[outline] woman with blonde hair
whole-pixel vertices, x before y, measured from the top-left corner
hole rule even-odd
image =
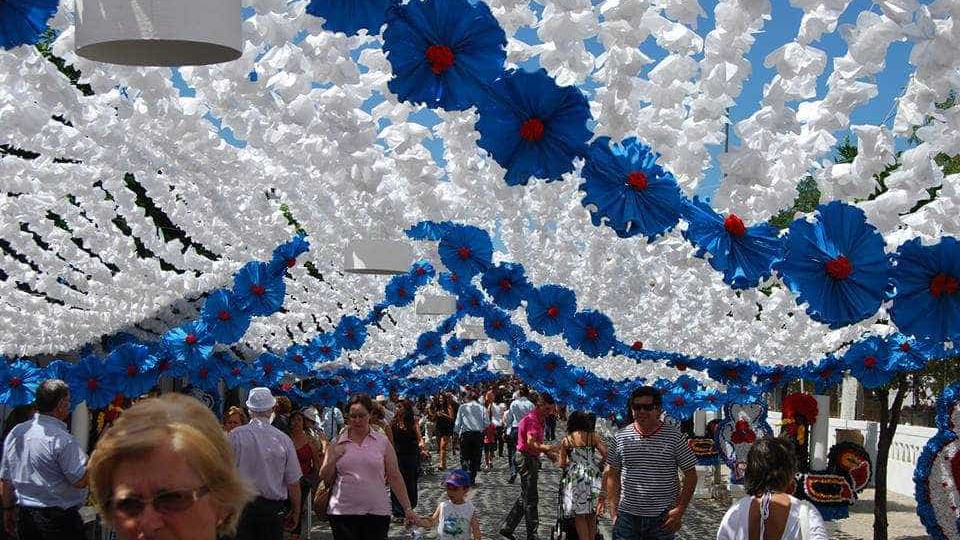
[[[241,407],[235,406],[231,406],[224,415],[223,430],[228,433],[237,427],[246,424],[248,421],[247,415]]]
[[[184,540],[214,540],[219,536],[234,534],[242,510],[251,496],[251,490],[237,472],[233,453],[219,422],[210,410],[196,399],[180,394],[169,394],[141,401],[126,411],[98,442],[89,462],[90,485],[100,514],[116,531],[119,539],[151,538],[166,535]]]

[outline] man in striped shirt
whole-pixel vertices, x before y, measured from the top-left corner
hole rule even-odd
[[[683,514],[692,498],[697,481],[696,458],[688,446],[686,436],[675,426],[664,423],[661,419],[661,394],[656,388],[646,386],[635,389],[628,402],[628,417],[634,421],[616,434],[608,452],[605,482],[610,514],[614,522],[613,540],[673,540],[682,523]],[[681,490],[677,470],[682,471],[683,479]],[[597,511],[602,512],[602,498]]]

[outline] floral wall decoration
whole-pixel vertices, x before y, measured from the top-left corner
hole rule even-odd
[[[938,433],[928,441],[918,458],[914,476],[918,506],[917,512],[930,537],[937,540],[960,537],[960,457],[957,428],[960,423],[960,383],[954,383],[946,388],[937,401],[937,423]]]

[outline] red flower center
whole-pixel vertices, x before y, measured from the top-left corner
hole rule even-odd
[[[960,287],[960,282],[954,277],[948,274],[941,272],[932,279],[929,285],[930,292],[934,297],[939,298],[948,295],[952,295],[956,293]]]
[[[195,334],[191,333],[185,337],[185,342],[187,345],[191,345],[191,346],[196,344],[198,340]]]
[[[825,263],[825,270],[828,275],[835,280],[844,280],[848,278],[853,271],[853,265],[844,255],[840,255],[835,258]]]
[[[648,186],[648,180],[646,174],[642,172],[633,172],[628,175],[627,184],[632,188],[637,191],[645,190]]]
[[[346,332],[345,335],[348,339],[353,339],[355,334],[354,333],[352,330]]]
[[[259,296],[263,295],[265,293],[265,289],[262,285],[256,284],[252,284],[250,287],[251,292],[256,295]]]
[[[553,318],[557,317],[559,314],[559,309],[555,306],[551,306],[547,309],[546,313],[548,317]]]
[[[242,371],[241,368],[237,367],[233,367],[235,368],[232,368],[231,372],[233,376],[238,376],[240,375]]]
[[[738,373],[739,372],[735,369],[728,369],[726,372],[727,377],[732,379],[737,377]]]
[[[163,372],[169,369],[170,367],[170,362],[167,360],[161,360],[157,365],[157,367],[158,371]]]
[[[9,386],[12,388],[16,388],[22,385],[22,380],[18,377],[15,376],[10,378],[9,382]]]
[[[498,329],[502,328],[504,324],[502,320],[497,319],[497,320],[492,321],[491,325],[494,329]]]
[[[599,333],[597,329],[591,326],[587,326],[585,331],[587,339],[591,340],[591,341],[595,340],[599,338]]]
[[[299,364],[303,362],[304,359],[302,355],[298,354],[295,354],[292,359],[293,359],[293,361]]]
[[[405,288],[402,287],[398,289],[398,296],[401,298],[403,298],[407,296],[407,292]]]
[[[555,361],[551,360],[544,364],[548,371],[554,371],[557,367],[557,365]]]
[[[92,379],[88,379],[87,384],[88,389],[92,391],[97,389],[99,386],[99,381],[95,379],[91,378]]]
[[[418,267],[416,270],[416,274],[419,276],[422,276],[426,274],[426,270],[422,267]]]
[[[545,129],[543,122],[538,118],[531,118],[522,123],[520,130],[520,134],[522,139],[529,142],[538,142],[543,138]]]
[[[743,237],[746,233],[746,228],[744,223],[740,217],[731,213],[724,219],[724,227],[730,235],[737,237]]]
[[[830,369],[826,369],[822,371],[819,373],[821,379],[829,379],[832,375],[833,371]]]
[[[208,369],[204,368],[200,368],[198,371],[198,374],[201,379],[205,379],[208,377],[209,373]]]
[[[578,378],[576,382],[578,385],[582,387],[586,385],[586,379],[582,376]]]
[[[681,396],[677,396],[674,400],[674,405],[677,406],[682,406],[686,403],[685,402],[684,398]]]
[[[868,368],[872,368],[876,366],[877,362],[876,358],[872,356],[866,356],[863,361],[863,365]]]
[[[782,377],[782,373],[776,372],[771,375],[771,380],[775,383],[779,383]]]
[[[127,375],[132,377],[132,376],[136,375],[139,371],[139,370],[138,366],[134,365],[128,365],[127,369],[126,370]]]
[[[638,340],[633,343],[631,348],[634,350],[642,350],[643,348],[643,342]]]
[[[328,346],[324,346],[320,349],[323,354],[328,354],[332,351],[331,347]]]
[[[442,45],[432,45],[426,49],[425,55],[429,63],[434,74],[439,75],[446,70],[450,68],[454,65],[455,57],[454,53],[448,46]]]
[[[680,371],[684,371],[687,369],[687,365],[685,364],[679,363],[676,365],[676,369]]]
[[[504,278],[500,280],[499,285],[502,290],[507,291],[511,289],[512,288],[512,284],[510,280],[506,278]]]
[[[467,246],[462,246],[457,250],[457,254],[460,259],[465,260],[470,258],[472,254],[471,249]]]
[[[291,257],[286,260],[286,267],[291,268],[295,266],[297,261],[296,260],[296,259]]]
[[[231,318],[231,314],[226,310],[222,310],[218,313],[217,317],[220,321],[224,321],[225,322],[230,320]]]
[[[906,352],[910,351],[911,347],[909,343],[905,342],[899,346],[900,351]]]
[[[271,373],[272,373],[273,367],[272,365],[268,364],[267,364],[263,366],[263,372],[268,375]]]

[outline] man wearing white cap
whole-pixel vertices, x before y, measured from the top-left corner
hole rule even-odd
[[[284,528],[294,528],[299,520],[301,506],[300,479],[302,474],[293,443],[289,436],[271,425],[270,417],[276,402],[268,388],[259,387],[251,389],[246,404],[252,420],[246,425],[238,427],[227,434],[233,449],[239,473],[249,481],[257,495],[244,509],[238,529],[236,540],[282,540]],[[291,512],[283,517],[284,503],[289,498],[291,505]]]

